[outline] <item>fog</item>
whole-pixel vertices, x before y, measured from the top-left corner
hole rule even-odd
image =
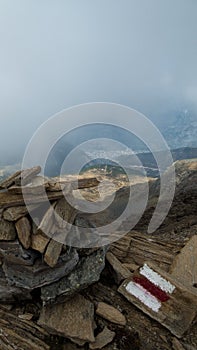
[[[197,9],[197,0],[191,0],[45,0],[0,0],[0,114],[1,127],[0,148],[0,157],[14,155],[23,151],[28,141],[40,124],[59,111],[77,104],[96,101],[115,102],[135,108],[153,120],[158,126],[169,123],[175,112],[187,108],[195,112],[197,108],[197,23],[196,19]]]

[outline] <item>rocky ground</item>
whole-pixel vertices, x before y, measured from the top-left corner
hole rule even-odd
[[[71,350],[78,349],[133,350],[142,349],[153,350],[157,349],[192,350],[197,349],[197,324],[195,318],[197,294],[196,290],[197,280],[196,269],[197,271],[196,249],[188,255],[187,246],[190,253],[189,239],[195,239],[197,235],[197,159],[188,161],[177,161],[176,166],[176,190],[174,200],[168,215],[158,230],[151,235],[147,233],[147,227],[156,204],[159,192],[159,180],[149,179],[150,191],[149,200],[145,213],[137,225],[120,240],[111,244],[106,250],[86,251],[78,251],[78,261],[75,268],[59,281],[42,287],[29,288],[29,298],[20,297],[11,301],[4,301],[0,306],[0,346],[1,350],[16,349],[61,349]],[[132,279],[136,272],[146,261],[150,261],[166,276],[170,275],[180,292],[172,301],[182,307],[186,300],[191,301],[193,312],[188,305],[181,324],[187,328],[183,335],[176,337],[176,325],[179,321],[175,311],[173,315],[168,316],[174,318],[171,327],[166,328],[166,322],[164,318],[156,320],[144,310],[142,305],[137,307],[120,293],[120,285],[127,279]],[[112,179],[118,192],[115,199],[115,204],[104,214],[104,219],[108,218],[113,219],[114,208],[123,206],[127,199],[128,185],[123,176]],[[96,187],[81,190],[84,196],[92,200],[98,197],[98,191]],[[115,189],[109,186],[103,190],[103,195],[110,195]],[[97,224],[100,218],[91,215],[88,219]],[[143,179],[137,177],[134,184],[143,185]],[[71,285],[75,285],[71,294],[67,293]],[[1,241],[0,246],[2,252],[4,241]],[[100,264],[100,268],[95,273],[95,268]],[[181,276],[177,273],[182,267]],[[17,276],[13,276],[16,285]],[[6,271],[3,269],[1,279]],[[196,243],[192,241],[192,249]],[[87,276],[91,277],[87,284]]]

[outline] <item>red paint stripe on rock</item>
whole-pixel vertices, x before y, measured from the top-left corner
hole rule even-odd
[[[162,291],[159,287],[155,286],[152,282],[147,279],[148,278],[135,276],[133,278],[134,282],[138,283],[139,284],[154,296],[159,300],[162,302],[168,301],[170,297],[169,296],[166,292]]]

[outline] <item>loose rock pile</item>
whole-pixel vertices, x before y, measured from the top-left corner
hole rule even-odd
[[[66,238],[71,235],[70,239],[72,243],[72,225],[77,219],[78,212],[71,207],[64,197],[64,191],[71,193],[75,188],[85,188],[95,186],[99,183],[95,177],[89,176],[84,177],[69,176],[59,179],[54,178],[48,179],[37,175],[41,171],[40,167],[35,167],[30,169],[19,171],[4,181],[0,185],[0,211],[1,215],[0,226],[0,257],[1,261],[0,276],[0,301],[6,302],[15,300],[16,298],[25,299],[31,298],[31,294],[34,289],[40,288],[43,302],[46,303],[59,300],[69,296],[99,279],[100,274],[104,267],[105,249],[75,249],[66,245]]]

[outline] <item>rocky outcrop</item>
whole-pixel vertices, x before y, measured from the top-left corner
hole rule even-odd
[[[103,349],[110,350],[117,349],[128,350],[153,349],[197,349],[196,300],[196,261],[189,252],[196,255],[195,235],[197,235],[196,210],[197,191],[196,186],[197,160],[176,162],[176,193],[169,214],[159,229],[151,235],[147,233],[147,227],[159,194],[159,180],[153,180],[149,183],[150,195],[145,213],[136,228],[110,246],[105,260],[106,248],[97,248],[85,249],[68,247],[43,234],[42,229],[51,231],[51,212],[38,197],[42,199],[41,187],[27,189],[30,198],[34,195],[34,200],[30,210],[37,210],[37,205],[42,215],[34,225],[30,220],[31,231],[30,242],[23,239],[29,231],[28,224],[22,229],[19,220],[24,217],[30,219],[21,198],[21,186],[11,185],[12,189],[4,191],[2,196],[1,219],[11,223],[17,237],[11,241],[0,241],[1,266],[0,271],[0,297],[6,309],[0,308],[1,319],[0,326],[3,331],[0,335],[0,349],[7,350],[11,348],[38,349],[58,348],[62,350],[77,349]],[[136,301],[135,293],[129,288],[130,295],[125,293],[126,282],[137,284],[140,291],[145,288],[145,296],[152,294],[152,299],[157,298],[161,305],[155,318],[155,310],[149,311],[140,298]],[[105,220],[110,222],[124,206],[128,197],[129,189],[127,185],[116,192],[115,201],[104,213]],[[44,180],[52,205],[62,200],[58,180],[50,184],[52,195],[49,190],[49,179]],[[94,226],[104,219],[96,214],[84,216],[80,213],[75,219],[75,224]],[[155,276],[155,272],[163,279],[172,284],[175,288],[172,294],[166,294],[154,284],[151,276]],[[66,217],[73,218],[70,208],[65,212],[65,206],[59,205],[58,211]],[[93,187],[86,191],[83,180],[85,198],[96,195],[97,189]],[[148,265],[152,270],[152,275],[143,275]],[[58,223],[62,229],[68,229],[62,225],[62,219]],[[13,206],[8,206],[8,196]],[[31,280],[31,275],[35,276],[35,282]],[[33,297],[33,300],[23,300]]]
[[[196,202],[197,194],[197,159],[192,159],[188,160],[183,160],[174,162],[176,176],[175,191],[174,198],[167,216],[159,228],[153,233],[156,235],[161,234],[165,234],[166,237],[171,238],[181,234],[183,237],[183,228],[185,233],[184,238],[187,234],[187,228],[192,225],[194,229],[194,233],[197,232],[196,224],[197,226],[197,200]],[[147,229],[157,204],[160,193],[160,178],[149,181],[149,197],[146,208],[140,220],[133,229],[143,232],[147,234]],[[130,190],[128,186],[117,192],[116,201],[112,205],[119,208],[118,204],[123,207],[126,206],[129,190]],[[134,195],[136,194],[133,201],[138,201],[143,200],[143,188],[144,184],[138,184],[139,188],[139,192],[134,184]],[[168,178],[170,181],[170,176],[169,176],[171,169],[169,168],[164,175],[166,178],[166,191],[168,191]],[[129,231],[130,221],[129,219],[123,223],[123,227]],[[163,199],[161,204],[165,205],[165,199]],[[112,211],[109,215],[113,215]],[[139,196],[137,198],[138,192]]]

